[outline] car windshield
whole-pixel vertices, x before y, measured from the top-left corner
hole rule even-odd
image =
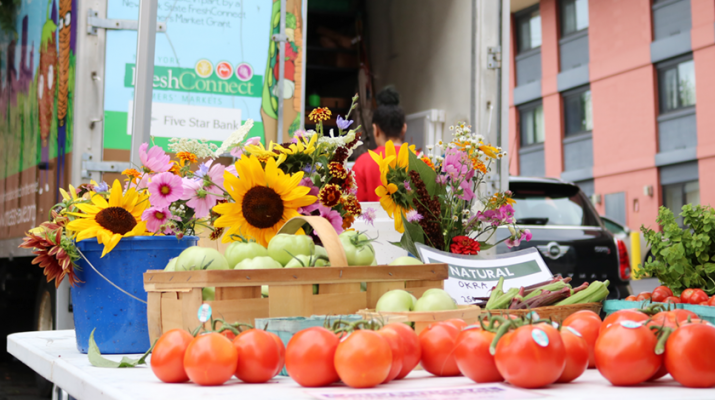
[[[595,214],[587,203],[588,199],[580,191],[578,187],[570,185],[531,182],[527,183],[514,183],[509,184],[517,204],[514,205],[516,222],[523,225],[546,225],[599,226],[600,224]]]

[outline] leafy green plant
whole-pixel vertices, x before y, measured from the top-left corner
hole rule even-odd
[[[672,211],[664,207],[660,207],[658,217],[656,221],[662,228],[662,232],[657,232],[642,225],[641,230],[644,234],[646,241],[650,244],[653,258],[647,261],[635,274],[636,278],[645,277],[657,277],[661,283],[669,287],[678,296],[685,288],[700,288],[710,295],[715,294],[715,241],[713,237],[715,233],[715,211],[712,207],[699,205],[695,206],[689,204],[683,206],[680,216],[683,217],[684,228],[679,227]]]

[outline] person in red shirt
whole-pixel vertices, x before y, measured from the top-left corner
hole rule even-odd
[[[393,87],[387,87],[377,94],[376,98],[378,106],[373,115],[373,136],[378,147],[373,151],[384,157],[385,145],[390,139],[398,148],[402,143],[406,132],[405,113],[399,105],[399,94]],[[364,153],[358,157],[353,167],[358,188],[357,197],[358,201],[379,201],[379,197],[375,194],[375,189],[381,185],[379,165],[371,157],[369,153]]]

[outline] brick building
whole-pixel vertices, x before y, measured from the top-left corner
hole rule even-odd
[[[517,175],[558,177],[577,183],[592,199],[598,211],[635,229],[654,225],[658,209],[661,204],[678,211],[684,203],[715,204],[715,0],[511,0],[512,24],[510,94],[510,174]]]

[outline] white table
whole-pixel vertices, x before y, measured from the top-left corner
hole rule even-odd
[[[328,391],[366,394],[370,391],[390,391],[478,386],[466,377],[441,378],[434,377],[423,371],[414,371],[405,379],[370,389],[355,390],[336,384],[329,388],[310,389],[302,388],[288,377],[277,377],[267,384],[245,384],[234,378],[220,387],[202,387],[191,383],[179,384],[166,384],[159,381],[148,366],[125,369],[105,369],[91,366],[86,356],[77,351],[73,329],[60,331],[28,332],[8,335],[8,352],[77,399],[83,400],[152,399],[193,400],[205,398],[218,399],[315,399],[313,394]],[[639,398],[656,399],[715,399],[715,389],[687,389],[679,385],[668,376],[655,383],[633,387],[621,388],[612,386],[595,370],[589,370],[573,383],[554,385],[544,389],[525,391],[509,399],[538,397],[572,399],[635,399]],[[119,360],[122,356],[108,356],[108,358]]]

